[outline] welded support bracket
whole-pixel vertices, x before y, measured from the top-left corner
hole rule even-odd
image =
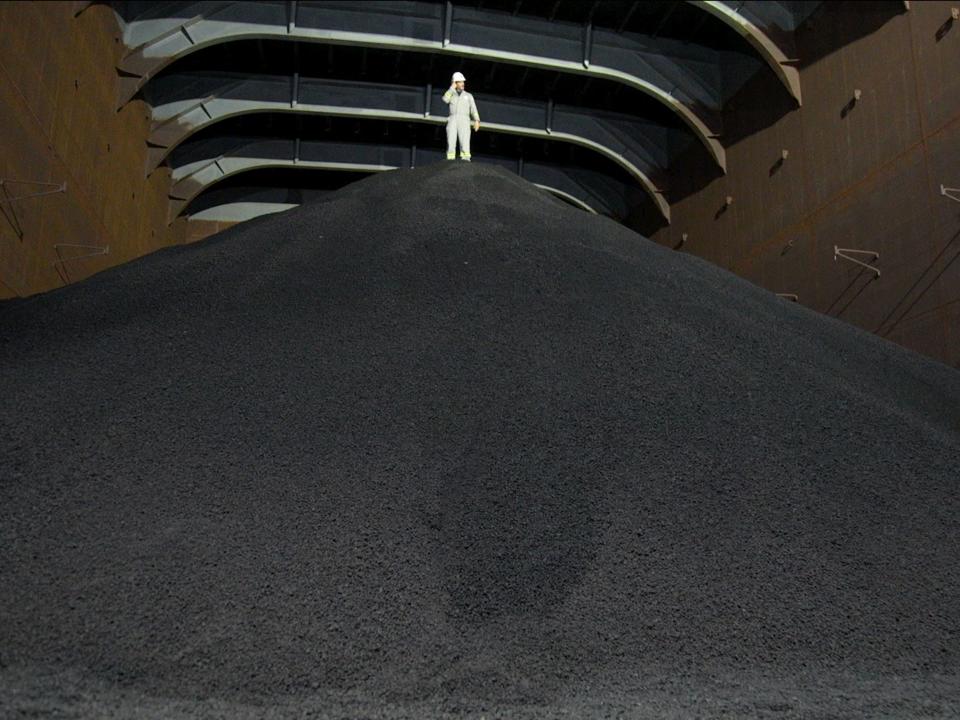
[[[946,187],[941,184],[940,189],[942,195],[951,199],[957,202],[960,202],[960,195],[956,195],[952,193],[960,193],[960,188],[954,188]]]
[[[60,248],[74,248],[91,250],[94,252],[90,252],[65,258],[59,259],[52,264],[52,266],[60,265],[70,261],[91,257],[109,254],[109,246],[97,246],[76,244],[60,243],[53,246],[59,255]]]
[[[453,6],[451,1],[447,0],[444,6],[443,19],[443,34],[442,47],[446,47],[450,44],[451,39],[453,12]]]
[[[776,293],[777,296],[794,302],[798,302],[798,295],[791,293]]]
[[[191,45],[195,45],[194,39],[190,36],[188,28],[208,18],[204,14],[199,14],[190,18],[155,37],[150,38],[139,45],[126,51],[125,57],[138,56],[146,52],[153,45],[157,45],[174,36],[180,34],[187,38]],[[123,67],[123,60],[118,68],[121,74],[118,90],[117,105],[117,111],[132,99],[144,81],[143,72]]]
[[[38,197],[65,192],[66,188],[66,182],[60,183],[55,183],[36,181],[25,181],[13,180],[2,178],[0,181],[0,188],[3,188],[4,197],[0,199],[0,203],[10,203],[24,199]],[[14,197],[10,197],[9,193],[6,188],[8,184],[32,185],[37,186],[45,186],[55,189],[26,194]]]
[[[294,72],[292,82],[290,108],[296,108],[299,102],[299,83],[300,79],[299,72]]]
[[[424,111],[423,115],[425,118],[430,116],[431,110],[431,106],[432,84],[427,84],[425,89],[424,102]]]
[[[300,151],[301,141],[300,137],[296,137],[294,147],[294,155],[293,160],[294,164],[299,163],[300,157]],[[221,170],[222,173],[222,167]]]
[[[188,179],[196,176],[211,168],[216,167],[222,178],[226,173],[219,162],[224,159],[225,155],[220,155],[194,170],[188,175],[173,184],[169,191],[169,197],[184,201],[188,198],[180,196],[182,191],[177,189],[177,185],[184,182]]]
[[[834,260],[840,257],[870,270],[875,273],[875,277],[879,278],[881,273],[879,269],[850,256],[849,253],[872,256],[873,260],[879,260],[879,253],[873,251],[869,251],[845,248],[840,248],[834,245]]]
[[[196,42],[189,32],[189,28],[191,25],[186,23],[180,26],[180,32],[184,35],[191,45],[196,45]]]
[[[545,123],[545,130],[549,135],[552,131],[552,124],[554,109],[554,103],[552,97],[547,100]]]
[[[14,205],[15,201],[61,193],[66,191],[66,181],[61,184],[37,181],[19,181],[0,178],[0,190],[3,194],[0,198],[0,204],[7,204],[10,209],[11,216],[7,216],[19,239],[23,240],[24,232]],[[46,190],[12,197],[7,187],[8,184],[28,185],[55,188],[51,190]]]
[[[593,31],[592,22],[587,22],[584,27],[583,40],[583,59],[582,61],[584,68],[589,68],[591,59],[592,49],[592,37]]]
[[[410,157],[410,169],[415,169],[416,165],[417,148],[416,144],[411,146]]]

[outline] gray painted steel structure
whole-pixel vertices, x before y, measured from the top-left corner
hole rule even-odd
[[[124,40],[129,50],[118,67],[130,76],[121,80],[121,105],[127,101],[154,75],[176,59],[206,46],[243,38],[276,38],[448,54],[460,57],[480,57],[497,61],[605,78],[644,92],[667,106],[689,127],[721,168],[725,168],[725,151],[718,138],[722,131],[719,112],[724,97],[718,59],[712,50],[660,38],[617,33],[598,28],[585,32],[584,28],[525,17],[521,18],[443,3],[413,2],[332,2],[319,5],[267,3],[190,3],[176,9],[180,17],[133,20],[124,29]]]
[[[778,45],[769,27],[778,23],[788,24],[791,33],[796,23],[796,16],[780,3],[774,2],[749,2],[727,3],[716,0],[687,0],[693,4],[703,9],[727,24],[741,34],[756,50],[785,86],[799,106],[802,102],[799,72],[792,64],[797,61],[788,55],[783,39]],[[791,37],[781,32],[776,34],[782,37]],[[814,7],[807,7],[806,12],[811,12]],[[815,6],[815,3],[808,3],[809,6]]]
[[[442,91],[425,88],[367,83],[349,83],[313,78],[262,76],[188,76],[172,75],[163,78],[164,84],[174,88],[187,85],[202,96],[160,104],[163,93],[152,89],[154,127],[150,135],[150,168],[155,168],[177,146],[196,131],[229,117],[263,111],[286,112],[444,124],[446,108],[441,99]],[[644,122],[627,115],[584,111],[577,108],[503,98],[483,96],[484,130],[574,143],[598,152],[622,166],[648,194],[666,222],[670,222],[670,210],[661,188],[650,178],[663,176],[667,163],[671,129]],[[324,105],[309,101],[322,100]]]
[[[635,180],[639,194],[603,172],[527,161],[526,169],[577,204],[587,196],[602,211],[622,218],[646,196],[664,221],[671,221],[663,183],[677,153],[692,142],[702,144],[722,172],[726,162],[720,117],[725,101],[765,64],[773,71],[798,105],[802,102],[798,74],[793,65],[793,31],[821,2],[719,2],[715,0],[688,0],[686,5],[730,27],[745,40],[740,47],[731,39],[722,47],[692,41],[704,20],[700,21],[685,40],[657,35],[677,4],[670,6],[653,32],[623,32],[637,3],[615,29],[592,24],[597,1],[581,23],[554,21],[528,9],[522,14],[497,11],[478,3],[416,0],[299,2],[295,0],[232,2],[221,0],[154,3],[135,1],[114,3],[127,49],[119,64],[121,105],[142,90],[153,106],[149,171],[175,151],[199,152],[204,143],[188,144],[190,135],[215,133],[218,121],[237,115],[280,112],[421,123],[443,123],[443,107],[438,107],[442,87],[394,85],[280,75],[226,79],[222,74],[195,72],[188,94],[165,92],[186,79],[183,73],[160,73],[168,65],[205,47],[245,39],[298,41],[479,60],[608,81],[645,93],[678,117],[678,127],[667,127],[625,106],[622,112],[603,112],[558,102],[482,95],[483,130],[565,142],[588,148],[620,165]],[[371,145],[314,142],[336,156],[352,151],[356,156],[337,161],[224,156],[187,163],[194,171],[186,178],[183,164],[173,168],[178,192],[199,179],[199,165],[216,168],[221,179],[225,162],[234,174],[244,167],[306,166],[311,162],[373,171],[406,165],[365,162]],[[420,150],[420,158],[441,157],[439,149]],[[181,197],[172,201],[178,213],[188,204]],[[486,158],[490,162],[513,165],[512,159]],[[405,148],[414,163],[415,147]]]
[[[290,198],[284,197],[289,191],[273,188],[231,188],[227,201],[213,200],[203,203],[203,207],[199,209],[196,199],[191,205],[190,219],[225,222],[241,222],[266,214],[280,212],[297,207],[304,201],[290,202]],[[541,185],[536,185],[541,188],[577,207],[592,214],[597,212],[584,202],[557,189]],[[317,200],[331,191],[311,191],[303,193],[306,201]],[[199,195],[197,200],[204,199],[217,193],[216,189]]]
[[[170,220],[174,218],[199,194],[221,180],[247,170],[269,168],[312,168],[370,173],[444,161],[445,152],[432,148],[422,150],[405,147],[355,143],[301,142],[297,139],[227,138],[221,137],[198,142],[192,155],[202,158],[174,168]],[[483,157],[478,162],[499,165],[520,174],[532,183],[542,186],[580,206],[621,216],[625,215],[630,205],[630,189],[609,176],[582,168],[558,166],[535,162],[524,162],[521,166],[507,158]]]

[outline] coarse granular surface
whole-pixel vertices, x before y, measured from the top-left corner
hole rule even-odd
[[[661,248],[611,221],[566,206],[506,170],[464,163],[446,163],[374,176],[290,212],[245,223],[196,245],[166,249],[55,292],[0,305],[0,716],[175,718],[797,718],[958,717],[960,708],[960,372],[786,301],[693,257]]]

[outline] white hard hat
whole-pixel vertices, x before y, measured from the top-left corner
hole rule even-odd
[[[455,72],[452,77],[452,82],[456,82],[460,81],[465,82],[465,78],[463,74],[460,72]]]

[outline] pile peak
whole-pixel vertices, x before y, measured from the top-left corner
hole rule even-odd
[[[237,718],[268,702],[279,716],[385,717],[502,714],[517,717],[700,714],[763,716],[773,704],[794,713],[861,715],[884,701],[913,714],[957,706],[960,623],[955,601],[960,589],[960,373],[778,298],[706,263],[663,249],[609,220],[577,211],[500,168],[451,163],[372,177],[294,211],[244,224],[196,245],[164,251],[26,303],[2,304],[0,449],[5,460],[0,521],[4,542],[0,635],[0,711],[20,712],[29,697],[50,710],[150,707],[201,718],[216,710]]]

